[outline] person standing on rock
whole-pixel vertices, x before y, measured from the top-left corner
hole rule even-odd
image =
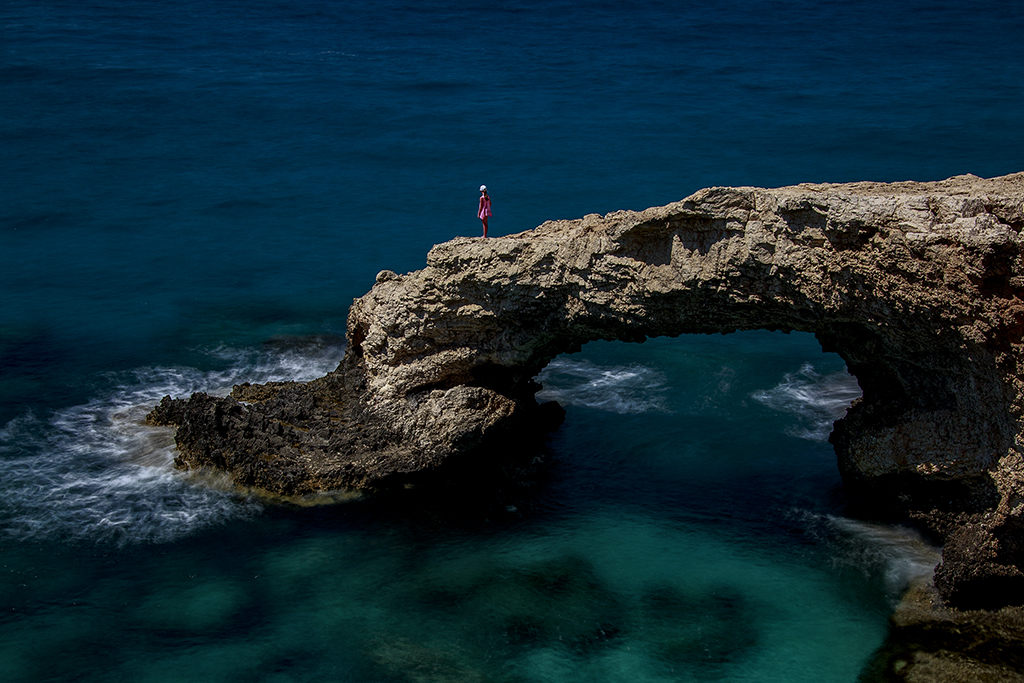
[[[488,217],[492,215],[491,206],[491,200],[488,193],[486,185],[480,185],[480,191],[481,195],[479,200],[478,211],[478,218],[482,220],[483,236],[485,239],[488,235]]]

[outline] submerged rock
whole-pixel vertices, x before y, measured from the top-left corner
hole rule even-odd
[[[915,582],[907,592],[890,620],[890,633],[884,646],[879,649],[859,679],[860,683],[1024,683],[1024,650],[1020,647],[1024,638],[1024,607],[1005,607],[996,611],[951,609],[944,605],[931,579],[924,577]]]
[[[656,657],[671,665],[685,667],[698,678],[720,679],[724,666],[737,662],[756,648],[761,636],[752,624],[752,608],[747,597],[724,586],[719,589],[693,593],[687,593],[674,586],[651,586],[642,597],[645,638]]]
[[[371,660],[393,679],[407,681],[411,683],[487,683],[490,679],[478,670],[468,665],[461,653],[441,646],[432,647],[402,639],[379,639],[370,646],[367,653]]]
[[[432,248],[425,269],[404,275],[382,270],[373,289],[350,307],[345,360],[333,374],[304,385],[238,388],[228,399],[197,395],[154,412],[152,420],[177,421],[178,466],[224,468],[240,483],[283,493],[402,482],[457,458],[489,458],[542,423],[533,378],[550,360],[591,340],[643,341],[646,337],[759,329],[814,332],[825,350],[840,354],[864,391],[831,434],[845,485],[853,498],[883,513],[915,516],[954,541],[940,571],[939,586],[947,600],[972,602],[990,581],[1005,596],[1024,596],[1017,531],[1024,509],[1024,461],[1021,456],[1024,402],[1024,266],[1021,261],[1024,220],[1024,173],[990,179],[962,175],[939,182],[808,184],[776,189],[709,188],[668,206],[546,223],[533,230],[499,239],[459,238]]]

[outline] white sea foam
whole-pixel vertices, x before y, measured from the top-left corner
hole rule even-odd
[[[587,361],[578,361],[565,358],[556,358],[536,378],[544,387],[537,395],[538,401],[554,400],[564,405],[576,405],[623,414],[631,414],[665,410],[666,378],[661,372],[639,365],[620,366],[599,366]]]
[[[233,384],[244,381],[309,380],[336,368],[344,349],[336,344],[284,344],[258,350],[218,348],[210,354],[229,363],[226,368],[208,372],[185,367],[142,368],[113,379],[123,380],[107,393],[81,405],[63,409],[45,419],[29,414],[11,421],[0,432],[0,522],[6,534],[17,538],[57,538],[120,544],[169,541],[211,525],[259,513],[262,505],[233,491],[224,482],[174,471],[172,429],[144,426],[144,414],[165,395],[184,397],[194,392],[226,393]]]
[[[879,524],[835,516],[800,511],[794,513],[801,518],[808,533],[830,548],[830,557],[835,568],[855,571],[870,579],[880,578],[889,596],[897,601],[912,580],[930,574],[941,559],[941,548],[930,544],[916,531],[905,526]]]
[[[892,594],[902,592],[914,578],[930,574],[941,559],[941,549],[926,542],[919,533],[907,527],[876,524],[839,517],[832,517],[831,521],[835,527],[856,541],[851,547],[857,551],[847,558],[863,568],[878,566],[882,568],[886,587]]]
[[[814,366],[806,362],[798,372],[785,374],[781,383],[771,389],[754,392],[752,398],[775,410],[792,414],[797,418],[797,424],[786,429],[791,436],[818,441],[826,441],[832,429],[833,423],[844,415],[852,402],[862,394],[855,377],[845,372],[822,375],[814,371]]]

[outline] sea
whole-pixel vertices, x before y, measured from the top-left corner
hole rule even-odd
[[[334,496],[328,501],[278,500],[235,489],[220,477],[175,471],[173,433],[142,424],[162,395],[226,394],[234,383],[312,379],[335,368],[344,354],[347,309],[382,270],[417,271],[433,243],[482,233],[476,211],[479,185],[487,184],[493,201],[490,236],[518,234],[547,220],[668,204],[707,186],[780,186],[805,182],[935,180],[966,173],[990,177],[1024,170],[1024,4],[1002,0],[650,0],[644,4],[603,0],[374,0],[3,0],[0,20],[0,680],[15,682],[345,681],[394,683],[661,682],[853,683],[886,636],[887,620],[909,580],[932,570],[940,550],[910,529],[851,515],[827,434],[860,392],[856,378],[810,334],[761,331],[651,339],[642,344],[595,342],[553,361],[539,376],[542,397],[566,407],[566,422],[536,450],[530,484],[508,499],[501,486],[460,495]]]

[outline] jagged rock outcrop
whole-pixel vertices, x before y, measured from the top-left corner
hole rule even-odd
[[[831,439],[850,495],[888,512],[917,515],[953,540],[951,557],[967,557],[984,548],[985,564],[969,566],[958,559],[939,572],[938,583],[947,599],[978,603],[984,583],[997,576],[1004,586],[1024,586],[1015,529],[1024,509],[1022,342],[1024,335],[1024,270],[1021,260],[1024,215],[1023,173],[990,180],[964,175],[935,183],[804,185],[775,189],[711,187],[669,206],[545,223],[532,231],[497,239],[459,238],[432,248],[425,269],[404,275],[381,271],[372,290],[353,304],[349,314],[347,354],[340,368],[308,391],[327,391],[327,399],[287,399],[310,408],[285,420],[271,398],[242,404],[229,398],[177,406],[179,465],[227,467],[240,482],[286,492],[369,484],[426,469],[510,437],[537,419],[534,376],[554,357],[595,339],[638,341],[655,336],[765,329],[812,331],[826,350],[838,353],[858,379],[864,395],[837,424]],[[332,403],[338,419],[325,422],[316,401]]]

